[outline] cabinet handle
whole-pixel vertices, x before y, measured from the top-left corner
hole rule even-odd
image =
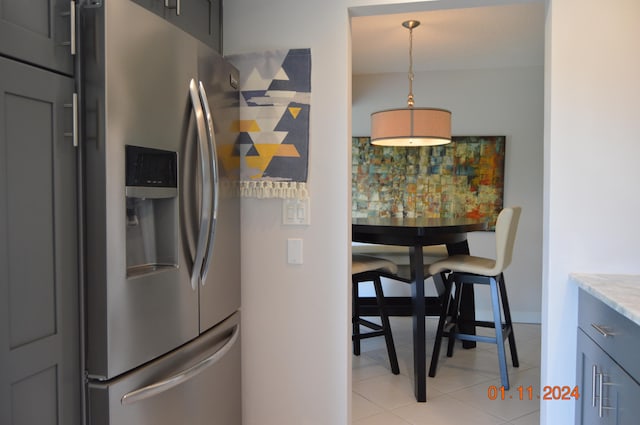
[[[615,410],[615,408],[608,406],[604,406],[604,398],[603,388],[605,385],[610,386],[616,385],[611,382],[604,382],[605,373],[598,373],[599,379],[599,391],[598,410],[598,414],[599,418],[604,418],[604,410]]]
[[[176,0],[176,5],[174,6],[170,6],[169,4],[169,0],[165,0],[164,5],[165,3],[165,8],[171,9],[175,9],[176,11],[176,15],[179,16],[181,12],[181,0]]]
[[[599,333],[604,337],[607,337],[615,335],[609,331],[609,330],[600,325],[598,325],[594,323],[592,323],[591,326]]]
[[[63,12],[60,16],[69,16],[70,26],[70,41],[61,43],[62,45],[70,47],[70,55],[76,55],[76,4],[75,0],[71,0],[70,5],[69,12]]]
[[[71,132],[65,132],[64,135],[66,137],[71,137],[73,141],[73,146],[78,148],[78,94],[73,92],[72,103],[70,104],[64,104],[64,108],[72,108],[72,119],[73,123]]]
[[[71,55],[76,55],[76,2],[73,0],[70,3],[70,24],[71,44],[70,48],[71,52]],[[78,145],[73,145],[76,146]]]
[[[597,369],[597,365],[594,364],[592,367],[592,407],[596,407],[596,383]]]
[[[599,418],[602,418],[603,416],[603,373],[598,373],[599,379],[599,394],[600,394],[598,402],[598,414]]]

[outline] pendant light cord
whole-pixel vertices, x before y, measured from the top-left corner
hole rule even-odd
[[[413,70],[413,53],[412,49],[413,35],[413,27],[409,25],[409,71],[408,75],[409,85],[409,91],[407,103],[409,108],[412,108],[414,105],[414,98],[412,90],[413,84],[414,75]]]

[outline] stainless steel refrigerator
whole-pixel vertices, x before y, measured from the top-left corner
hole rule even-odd
[[[84,8],[79,17],[81,95],[83,138],[84,233],[86,268],[85,336],[86,413],[90,425],[233,425],[241,423],[240,362],[240,215],[238,161],[233,149],[237,140],[238,103],[238,71],[203,43],[130,0],[106,0]]]

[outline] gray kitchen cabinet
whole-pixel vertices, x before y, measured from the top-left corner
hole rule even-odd
[[[577,356],[577,383],[581,393],[577,401],[576,416],[576,424],[581,425],[603,424],[622,425],[636,425],[640,416],[640,400],[639,367],[637,363],[637,354],[640,347],[640,327],[592,296],[581,290],[579,301],[579,322]]]
[[[222,54],[222,0],[131,0],[171,22],[196,38],[205,43],[218,52]]]
[[[73,74],[73,60],[70,54],[71,26],[70,0],[21,1],[17,0],[0,0],[0,54],[42,67],[69,75]]]
[[[76,425],[80,423],[80,390],[78,294],[78,267],[76,207],[76,153],[70,138],[64,135],[72,128],[72,111],[64,105],[72,102],[73,79],[5,57],[0,56],[0,176],[0,423],[4,425]]]

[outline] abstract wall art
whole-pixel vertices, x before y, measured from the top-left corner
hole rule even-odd
[[[490,230],[494,230],[496,217],[503,207],[505,151],[506,136],[454,136],[450,144],[440,146],[413,148],[382,147],[370,145],[369,137],[353,137],[352,142],[352,214],[354,218],[371,216],[394,217],[454,217],[487,218],[490,222]]]

